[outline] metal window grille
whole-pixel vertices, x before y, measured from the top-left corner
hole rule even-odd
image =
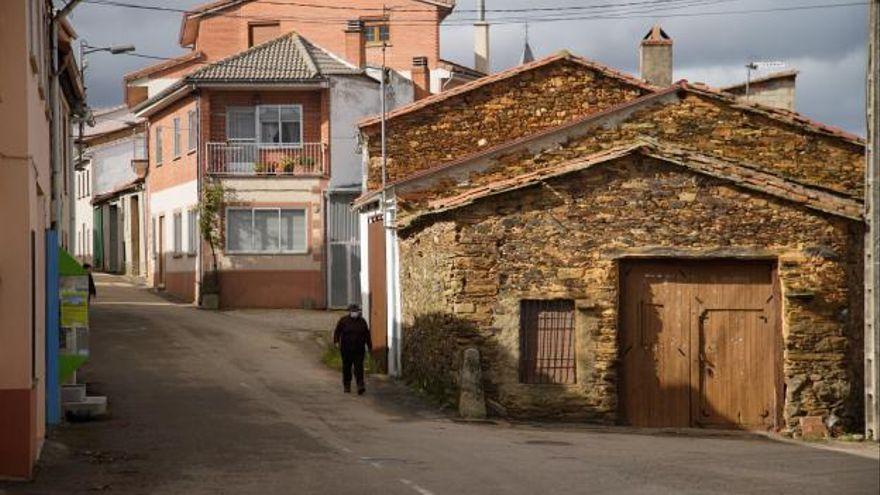
[[[574,302],[570,300],[522,300],[521,304],[520,323],[520,382],[528,384],[576,384],[576,370],[574,344]]]

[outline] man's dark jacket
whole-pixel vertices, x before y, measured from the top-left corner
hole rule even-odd
[[[355,318],[348,315],[339,320],[334,333],[334,343],[339,343],[341,352],[346,353],[363,352],[367,349],[372,350],[372,345],[370,331],[366,321],[363,317]]]

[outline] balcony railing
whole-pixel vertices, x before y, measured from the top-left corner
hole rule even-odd
[[[327,150],[324,143],[281,144],[243,142],[215,142],[206,144],[206,172],[211,175],[242,176],[321,176],[326,174]]]

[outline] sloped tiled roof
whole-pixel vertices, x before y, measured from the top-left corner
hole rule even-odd
[[[280,82],[321,80],[330,75],[354,75],[362,73],[361,70],[344,62],[292,31],[288,34],[251,48],[243,52],[210,64],[190,74],[186,79],[190,82]]]

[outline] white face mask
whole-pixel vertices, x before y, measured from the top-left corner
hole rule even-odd
[[[358,312],[354,311],[350,313],[350,317],[356,319],[360,317],[360,312]]]

